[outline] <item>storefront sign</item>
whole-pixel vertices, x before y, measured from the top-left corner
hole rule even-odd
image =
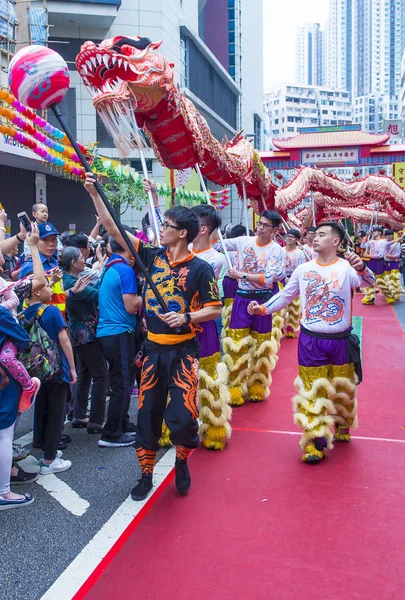
[[[17,155],[23,157],[30,158],[39,161],[40,159],[33,151],[14,140],[15,139],[7,134],[0,133],[0,152]]]
[[[405,190],[405,163],[401,162],[403,163],[393,163],[392,167],[392,171],[393,177],[395,181],[401,188]]]
[[[46,185],[46,175],[42,173],[37,173],[35,174],[36,196],[36,203],[40,203],[47,204]]]
[[[359,161],[359,151],[358,147],[338,147],[334,148],[322,148],[306,149],[301,151],[301,164],[306,166],[311,165],[338,165],[357,164]]]

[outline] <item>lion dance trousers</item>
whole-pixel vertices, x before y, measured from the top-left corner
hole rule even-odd
[[[261,401],[269,396],[272,378],[271,373],[276,365],[279,341],[272,336],[272,315],[262,316],[248,314],[247,307],[253,298],[261,304],[269,300],[269,294],[262,295],[251,295],[247,297],[238,294],[234,301],[229,329],[226,336],[223,340],[223,349],[224,353],[223,360],[229,370],[229,382],[231,398],[231,404],[236,406],[243,404],[246,399],[253,401]]]
[[[391,298],[390,303],[396,302],[400,301],[401,293],[402,293],[400,269],[400,265],[399,261],[386,261],[385,266],[384,279],[389,292],[389,297]]]
[[[142,474],[152,474],[161,435],[163,418],[170,430],[171,441],[176,447],[176,455],[180,458],[186,458],[193,448],[197,447],[199,442],[198,431],[198,409],[197,405],[198,391],[199,346],[196,339],[173,345],[161,345],[147,340],[145,347],[145,356],[142,367],[138,404],[138,414],[136,450]],[[170,393],[170,403],[166,402]]]
[[[231,436],[230,420],[232,415],[232,410],[230,402],[230,394],[228,388],[229,373],[225,364],[221,362],[220,345],[217,326],[215,320],[199,324],[203,330],[197,334],[197,338],[200,345],[199,384],[199,415],[201,423],[199,430],[200,439],[206,448],[216,450],[224,450],[227,441]],[[172,445],[170,429],[167,422],[163,422],[162,434],[158,444],[163,447],[168,447]]]
[[[339,339],[323,338],[319,339],[301,332],[299,337],[298,352],[299,373],[294,383],[297,393],[293,400],[294,422],[304,431],[299,444],[304,452],[303,461],[307,461],[309,456],[317,456],[322,459],[324,455],[324,448],[332,449],[333,434],[330,428],[334,427],[334,436],[336,441],[350,441],[350,428],[357,427],[357,404],[354,365],[349,362],[349,345],[348,338]]]
[[[394,300],[391,294],[391,290],[388,282],[386,278],[386,262],[382,259],[375,259],[371,258],[368,263],[368,266],[375,276],[376,282],[380,290],[386,299],[388,303],[392,303]],[[365,289],[365,295],[362,301],[363,304],[375,304],[375,286],[370,286]]]
[[[222,339],[228,336],[228,333],[232,310],[233,303],[238,289],[238,283],[235,279],[225,276],[223,280],[223,294],[224,292],[222,315],[222,332],[221,337]]]

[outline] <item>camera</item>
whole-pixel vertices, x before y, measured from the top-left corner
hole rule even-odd
[[[106,243],[105,240],[99,240],[101,241],[91,242],[90,245],[94,250],[99,246],[100,248],[104,248],[106,247]]]

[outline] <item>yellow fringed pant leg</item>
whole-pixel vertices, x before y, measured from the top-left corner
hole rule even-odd
[[[324,458],[324,448],[333,449],[333,443],[332,425],[335,429],[335,440],[340,441],[350,441],[350,428],[357,427],[357,405],[354,367],[351,363],[343,365],[328,365],[316,367],[310,367],[300,366],[298,376],[294,383],[297,393],[293,399],[294,422],[302,429],[303,433],[299,444],[304,453],[301,459],[305,462],[315,462]]]
[[[200,359],[199,411],[199,415],[201,423],[199,430],[200,440],[207,449],[222,450],[225,448],[227,440],[231,437],[231,429],[230,422],[232,414],[231,402],[231,398],[228,386],[229,373],[227,367],[221,360],[220,352],[213,355]]]
[[[251,354],[256,344],[256,340],[252,336],[250,332],[250,328],[236,329],[228,328],[228,335],[222,340],[223,350],[223,357],[222,359],[229,371],[229,388],[231,405],[236,406],[242,405],[247,397],[248,389],[247,383],[251,368]]]
[[[272,381],[272,377],[271,373],[275,368],[277,361],[277,352],[279,345],[278,341],[269,333],[258,333],[252,330],[251,334],[255,341],[255,345],[252,349],[252,363],[251,374],[248,381],[248,395],[251,402],[258,402],[262,401],[270,395],[270,388]]]
[[[300,299],[298,296],[295,300],[286,307],[285,324],[284,328],[285,336],[288,338],[296,338],[296,331],[299,330],[299,327],[301,315],[301,308]]]

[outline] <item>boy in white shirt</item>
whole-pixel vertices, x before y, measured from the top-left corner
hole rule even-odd
[[[199,414],[201,424],[199,428],[200,439],[206,448],[217,450],[223,450],[231,434],[230,422],[232,411],[230,403],[230,394],[228,388],[229,372],[225,364],[221,361],[220,342],[216,320],[212,320],[200,324],[201,331],[196,335],[200,345],[199,384],[199,399],[200,403]],[[214,207],[206,204],[201,204],[191,209],[198,216],[200,223],[200,229],[199,233],[192,243],[190,248],[197,257],[211,264],[217,282],[226,263],[224,255],[213,248],[210,244],[210,235],[221,226],[221,218]]]
[[[298,248],[298,243],[302,237],[298,229],[289,229],[286,234],[286,245],[283,249],[284,255],[284,265],[285,281],[287,283],[295,269],[301,264],[307,261],[307,257],[302,250]],[[300,299],[296,298],[293,302],[288,305],[286,309],[285,320],[284,333],[287,338],[296,338],[295,331],[299,328],[300,314]]]
[[[373,227],[372,239],[366,242],[361,242],[361,247],[365,249],[365,255],[369,257],[368,268],[374,273],[376,281],[385,298],[389,298],[389,291],[384,277],[385,265],[384,256],[386,252],[386,248],[387,244],[386,240],[382,238],[382,228],[378,226]],[[365,295],[361,303],[368,305],[375,304],[375,286],[373,285],[365,289]]]
[[[333,448],[331,426],[335,429],[335,441],[350,441],[350,428],[357,426],[357,407],[355,369],[350,351],[351,314],[352,290],[364,283],[371,286],[374,281],[373,274],[356,254],[348,253],[347,260],[336,258],[337,249],[346,234],[336,222],[328,222],[317,226],[313,249],[318,253],[318,258],[297,267],[283,290],[261,306],[256,302],[251,302],[248,309],[251,314],[270,314],[281,309],[297,297],[301,296],[302,314],[298,351],[299,373],[295,383],[297,394],[293,399],[294,421],[304,430],[300,445],[304,453],[301,460],[310,463],[317,463],[325,457],[325,448]]]
[[[283,279],[283,250],[273,239],[281,220],[280,214],[266,209],[260,216],[257,226],[257,235],[233,238],[224,240],[226,249],[235,253],[234,261],[235,267],[228,271],[229,276],[238,281],[238,289],[232,308],[231,318],[227,336],[223,338],[224,361],[230,372],[230,392],[232,405],[242,405],[246,399],[259,403],[269,396],[271,381],[271,372],[275,367],[279,342],[272,334],[272,319],[270,315],[263,320],[249,314],[247,310],[250,300],[255,299],[261,304],[273,295],[275,284]],[[215,247],[221,248],[216,243]]]

